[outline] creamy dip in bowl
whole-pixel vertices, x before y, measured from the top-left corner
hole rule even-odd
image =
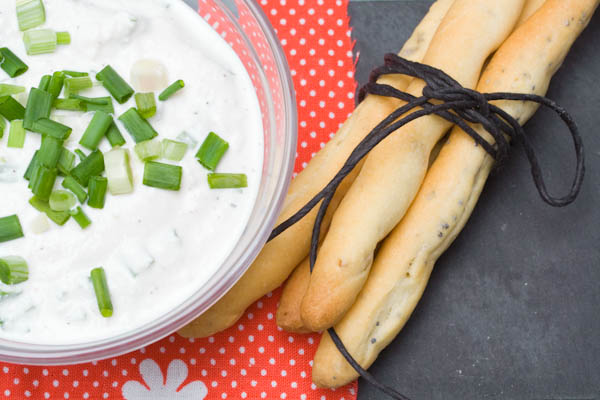
[[[84,230],[71,218],[63,227],[50,222],[50,229],[40,229],[40,212],[28,204],[32,194],[23,176],[42,139],[39,133],[27,132],[24,148],[7,148],[8,126],[0,143],[0,217],[17,214],[25,237],[0,243],[0,257],[21,256],[28,262],[29,279],[17,285],[1,285],[0,312],[0,360],[47,364],[77,362],[111,356],[143,346],[181,327],[211,305],[241,276],[268,236],[290,178],[295,146],[295,106],[287,67],[275,37],[256,5],[243,3],[246,27],[259,35],[246,35],[231,12],[219,3],[214,5],[227,25],[219,34],[181,0],[104,0],[45,0],[46,22],[42,27],[71,33],[71,43],[49,54],[26,55],[12,0],[0,3],[0,25],[3,31],[1,47],[8,47],[30,67],[25,74],[12,78],[0,71],[0,83],[38,88],[41,76],[63,70],[88,72],[95,86],[78,94],[89,97],[109,96],[107,91],[94,77],[108,64],[138,92],[155,91],[155,95],[175,80],[182,79],[186,86],[164,102],[156,99],[157,112],[147,120],[158,133],[158,138],[185,141],[190,145],[182,161],[155,160],[182,167],[181,189],[174,191],[143,185],[144,164],[133,151],[135,142],[118,118],[136,104],[133,97],[122,105],[113,99],[115,121],[127,142],[122,148],[129,149],[134,191],[128,194],[107,195],[103,210],[79,204],[93,223]],[[246,188],[211,189],[207,182],[208,171],[194,156],[209,133],[213,131],[230,144],[215,172],[246,174],[248,183]],[[64,145],[68,150],[84,149],[78,144],[94,114],[53,109],[50,118],[74,129]],[[114,312],[108,319],[100,313],[89,272],[98,266],[104,269]],[[112,149],[105,137],[98,147],[105,155]],[[140,68],[150,65],[150,77],[140,78]],[[15,95],[16,100],[26,101],[26,95]],[[54,189],[62,189],[60,176]]]

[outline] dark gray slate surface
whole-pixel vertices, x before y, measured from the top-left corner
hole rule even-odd
[[[534,187],[526,160],[520,147],[514,147],[511,159],[490,178],[478,205],[466,228],[438,263],[423,298],[406,327],[370,370],[377,378],[403,392],[412,399],[600,399],[600,42],[600,15],[599,11],[583,35],[575,44],[564,65],[554,78],[548,95],[570,110],[579,124],[586,144],[587,176],[580,198],[566,209],[554,209],[542,203]],[[350,10],[358,60],[357,79],[364,84],[371,68],[380,63],[385,53],[398,50],[432,2],[418,1],[351,3]],[[550,112],[539,112],[525,127],[539,151],[551,191],[564,191],[572,176],[574,158],[564,128]],[[361,380],[359,390],[359,400],[385,399],[384,395]]]

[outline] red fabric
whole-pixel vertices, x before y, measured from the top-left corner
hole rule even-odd
[[[234,327],[213,337],[199,340],[186,340],[174,334],[148,347],[123,356],[93,363],[60,367],[23,366],[0,363],[0,398],[23,399],[122,399],[135,400],[158,399],[238,399],[349,400],[356,399],[356,383],[335,391],[317,389],[311,382],[312,359],[320,336],[289,334],[278,329],[274,319],[279,291],[255,303]],[[347,10],[348,0],[263,0],[259,2],[276,30],[287,56],[296,87],[299,116],[299,136],[296,172],[300,171],[311,158],[337,130],[353,109],[356,85],[353,78],[354,68]],[[201,0],[200,5],[201,14],[219,31],[224,30],[224,20],[209,11]],[[235,39],[225,37],[235,48]]]

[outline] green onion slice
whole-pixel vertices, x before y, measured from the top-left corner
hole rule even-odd
[[[72,128],[52,120],[48,118],[41,118],[34,122],[30,130],[37,133],[64,141],[64,140],[68,139],[72,132]]]
[[[58,72],[54,72],[50,80],[49,85],[47,91],[52,95],[53,99],[57,99],[63,89],[65,77],[65,73],[61,71],[56,71]]]
[[[106,136],[109,142],[112,147],[121,146],[125,144],[126,142],[115,122],[113,120],[113,122],[106,133]]]
[[[102,316],[106,318],[113,316],[113,308],[105,272],[103,268],[99,267],[92,270],[90,276],[96,297],[99,310]]]
[[[84,133],[79,143],[84,147],[91,150],[95,150],[113,122],[112,116],[102,111],[96,111],[90,123]]]
[[[182,89],[185,85],[183,80],[177,80],[163,91],[159,96],[159,100],[161,101],[165,101],[178,91]]]
[[[147,161],[156,159],[160,157],[161,153],[161,143],[158,138],[154,138],[156,139],[148,140],[135,144],[134,150],[138,157],[142,161]]]
[[[210,132],[202,144],[196,155],[196,157],[201,165],[214,172],[219,162],[229,147],[228,143],[213,132]]]
[[[60,157],[58,161],[57,168],[59,172],[64,175],[68,175],[70,171],[74,165],[76,157],[76,155],[67,149],[63,147]]]
[[[80,149],[75,149],[74,152],[79,158],[81,162],[87,158],[87,154],[86,154]]]
[[[17,0],[16,5],[17,20],[21,31],[25,31],[43,24],[46,19],[44,6],[42,0]]]
[[[100,175],[104,171],[105,167],[103,153],[99,150],[95,150],[89,155],[75,167],[71,171],[71,176],[83,186],[87,188],[90,177]]]
[[[121,104],[125,103],[134,93],[133,89],[111,66],[107,66],[96,75],[96,79],[102,82],[103,85],[114,98]]]
[[[25,45],[26,51],[28,55],[37,55],[41,54],[52,53],[56,50],[57,44],[57,35],[55,31],[50,29],[40,29],[36,30],[32,30],[26,31],[23,35],[23,40]]]
[[[6,126],[6,120],[0,114],[0,139],[2,139],[4,135],[4,133]]]
[[[2,96],[0,99],[0,114],[9,121],[17,119],[23,120],[25,116],[25,108],[16,100],[10,96]]]
[[[152,139],[159,135],[153,128],[148,121],[143,118],[135,108],[131,108],[118,118],[123,124],[134,140],[137,143]]]
[[[49,168],[39,163],[34,169],[30,181],[30,187],[33,194],[40,199],[44,201],[48,201],[52,192],[57,176],[57,168]]]
[[[0,243],[9,241],[24,237],[21,225],[19,219],[17,215],[13,215],[9,216],[0,218]]]
[[[108,186],[108,179],[104,177],[96,176],[90,179],[89,184],[89,196],[88,205],[93,208],[103,209],[105,204],[105,199]]]
[[[135,93],[135,99],[138,111],[142,117],[147,119],[155,115],[157,107],[156,104],[154,93],[150,92],[150,93]]]
[[[71,43],[71,36],[69,32],[56,32],[57,40],[57,44],[60,45],[67,45]]]
[[[70,176],[66,176],[62,183],[62,186],[70,191],[77,197],[78,201],[82,204],[87,200],[88,195],[85,190],[75,179]]]
[[[24,73],[28,70],[28,66],[9,49],[5,47],[0,48],[0,66],[12,79]]]
[[[47,201],[44,201],[34,196],[28,201],[32,206],[39,211],[46,214],[49,219],[50,219],[58,225],[63,226],[70,218],[70,214],[68,211],[58,212],[51,209]]]
[[[80,77],[89,76],[89,73],[85,72],[81,72],[68,70],[63,70],[62,72],[66,75],[70,77]]]
[[[186,153],[188,148],[188,144],[183,142],[176,141],[168,139],[163,139],[162,144],[162,157],[168,160],[173,161],[181,161],[184,157]]]
[[[56,138],[52,136],[46,135],[42,137],[42,142],[40,147],[39,152],[36,158],[38,163],[48,168],[55,168],[61,155],[63,147],[63,140]]]
[[[182,176],[182,168],[178,166],[151,161],[145,163],[143,182],[144,185],[152,187],[176,191],[180,189]]]
[[[21,93],[25,92],[26,88],[22,86],[7,84],[0,84],[0,96],[12,95]]]
[[[53,102],[52,107],[59,110],[76,111],[87,112],[87,107],[85,102],[77,99],[73,99],[69,98],[69,99],[56,98]]]
[[[4,284],[11,285],[15,285],[24,282],[28,280],[28,265],[26,261],[21,257],[17,256],[8,256],[0,258],[0,279]]]
[[[85,103],[87,111],[102,111],[106,113],[110,114],[114,113],[114,109],[111,97],[105,97],[91,98],[79,95],[70,94],[69,97],[71,99],[77,99],[82,101]]]
[[[8,138],[7,147],[14,148],[23,148],[26,136],[26,132],[23,126],[23,120],[13,120],[10,124],[9,134]]]
[[[247,176],[244,174],[218,173],[208,173],[208,184],[211,189],[243,188],[247,187]]]
[[[115,148],[105,154],[106,173],[108,181],[108,189],[112,195],[117,195],[131,193],[133,190],[133,180],[130,165],[129,154],[128,150],[120,148]]]
[[[43,75],[38,86],[39,89],[42,90],[47,91],[48,88],[52,77],[49,75]]]
[[[51,193],[49,200],[49,205],[52,210],[57,211],[67,211],[74,207],[77,201],[75,196],[70,192],[63,190],[56,190]]]
[[[28,166],[24,175],[24,179],[29,180],[30,180],[33,171],[38,164],[39,162],[37,158],[39,154],[39,150],[37,150],[31,160]]]
[[[72,93],[73,94],[83,90],[89,89],[93,87],[93,82],[89,76],[84,76],[80,77],[69,77],[64,80],[65,94],[66,97],[70,97]]]
[[[91,225],[91,221],[87,215],[85,214],[80,206],[77,206],[76,209],[70,211],[70,214],[73,218],[78,224],[81,228],[81,229],[85,229]]]
[[[53,98],[51,94],[43,90],[31,88],[25,111],[24,120],[24,125],[25,129],[32,130],[33,124],[41,118],[49,118],[51,113]]]

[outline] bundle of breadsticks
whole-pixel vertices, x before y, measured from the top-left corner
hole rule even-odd
[[[463,130],[437,115],[428,115],[408,123],[379,143],[338,187],[321,227],[322,240],[312,274],[308,259],[312,231],[318,207],[267,244],[247,272],[229,292],[209,310],[179,332],[185,337],[205,337],[225,329],[235,323],[250,304],[287,281],[279,305],[276,322],[284,329],[295,332],[318,332],[333,327],[351,356],[366,370],[378,355],[402,329],[423,293],[435,262],[459,234],[472,213],[495,160]],[[555,72],[560,66],[572,44],[588,23],[600,0],[437,0],[399,53],[402,57],[438,68],[466,87],[483,93],[504,92],[544,95]],[[279,222],[286,220],[317,194],[338,172],[354,148],[378,123],[404,103],[398,99],[370,94],[356,109],[336,135],[292,182]],[[321,387],[339,387],[357,378],[359,374],[348,363],[325,331],[314,359],[312,380]],[[382,76],[379,81],[418,98],[426,85],[422,80],[398,74]],[[492,102],[523,125],[535,112],[538,106],[531,102],[499,100]],[[471,124],[473,129],[492,144],[494,138],[479,125]]]

